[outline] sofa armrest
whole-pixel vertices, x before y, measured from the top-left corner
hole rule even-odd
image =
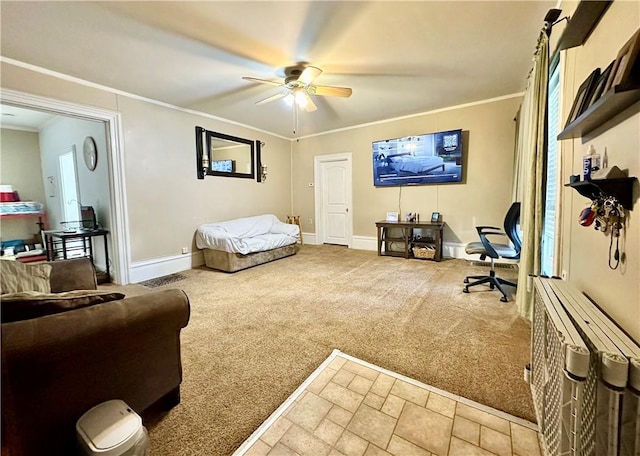
[[[300,231],[299,226],[295,224],[290,224],[277,221],[273,226],[272,225],[270,232],[274,234],[285,234],[291,236],[295,238],[299,238],[301,234]]]
[[[97,280],[94,266],[89,258],[78,258],[74,259],[48,262],[52,267],[50,278],[51,292],[56,293],[78,290],[97,290]]]
[[[2,324],[2,448],[17,450],[14,454],[69,454],[75,443],[75,423],[81,415],[96,404],[115,398],[121,399],[139,413],[178,387],[182,379],[179,336],[181,328],[187,325],[190,312],[188,297],[180,290],[173,289],[160,291],[30,320]],[[38,429],[38,439],[28,434],[34,429]]]

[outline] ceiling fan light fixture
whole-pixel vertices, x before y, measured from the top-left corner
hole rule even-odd
[[[283,99],[288,106],[292,106],[295,100],[294,96],[292,93],[288,93]]]
[[[295,99],[297,105],[302,108],[306,107],[309,101],[306,94],[302,89],[298,88],[293,90],[293,92]]]

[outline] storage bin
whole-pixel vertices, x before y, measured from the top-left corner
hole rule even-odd
[[[426,259],[434,259],[436,251],[435,248],[423,247],[413,247],[413,249],[412,250],[415,258]]]
[[[76,424],[76,431],[83,455],[120,456],[148,456],[149,442],[146,429],[142,424],[142,418],[122,400],[111,400],[94,406],[81,417]]]

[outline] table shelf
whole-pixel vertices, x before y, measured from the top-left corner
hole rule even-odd
[[[422,247],[427,246],[435,248],[435,253],[433,261],[440,261],[442,257],[442,245],[443,247],[442,233],[445,222],[430,223],[432,222],[394,222],[380,221],[376,222],[378,255],[408,258],[416,258],[413,253],[412,249],[414,245]],[[431,230],[432,234],[427,238],[415,239],[414,230]],[[402,230],[403,237],[389,236],[389,229]],[[390,248],[392,243],[401,243],[403,247],[403,251],[395,251]]]

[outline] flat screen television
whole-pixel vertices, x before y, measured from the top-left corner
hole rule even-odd
[[[410,185],[420,185],[462,182],[462,176],[463,150],[462,145],[462,129],[377,141],[372,143],[373,175],[375,187]]]
[[[235,172],[235,160],[228,159],[226,160],[215,160],[211,162],[211,171],[227,172],[231,172],[229,173]]]

